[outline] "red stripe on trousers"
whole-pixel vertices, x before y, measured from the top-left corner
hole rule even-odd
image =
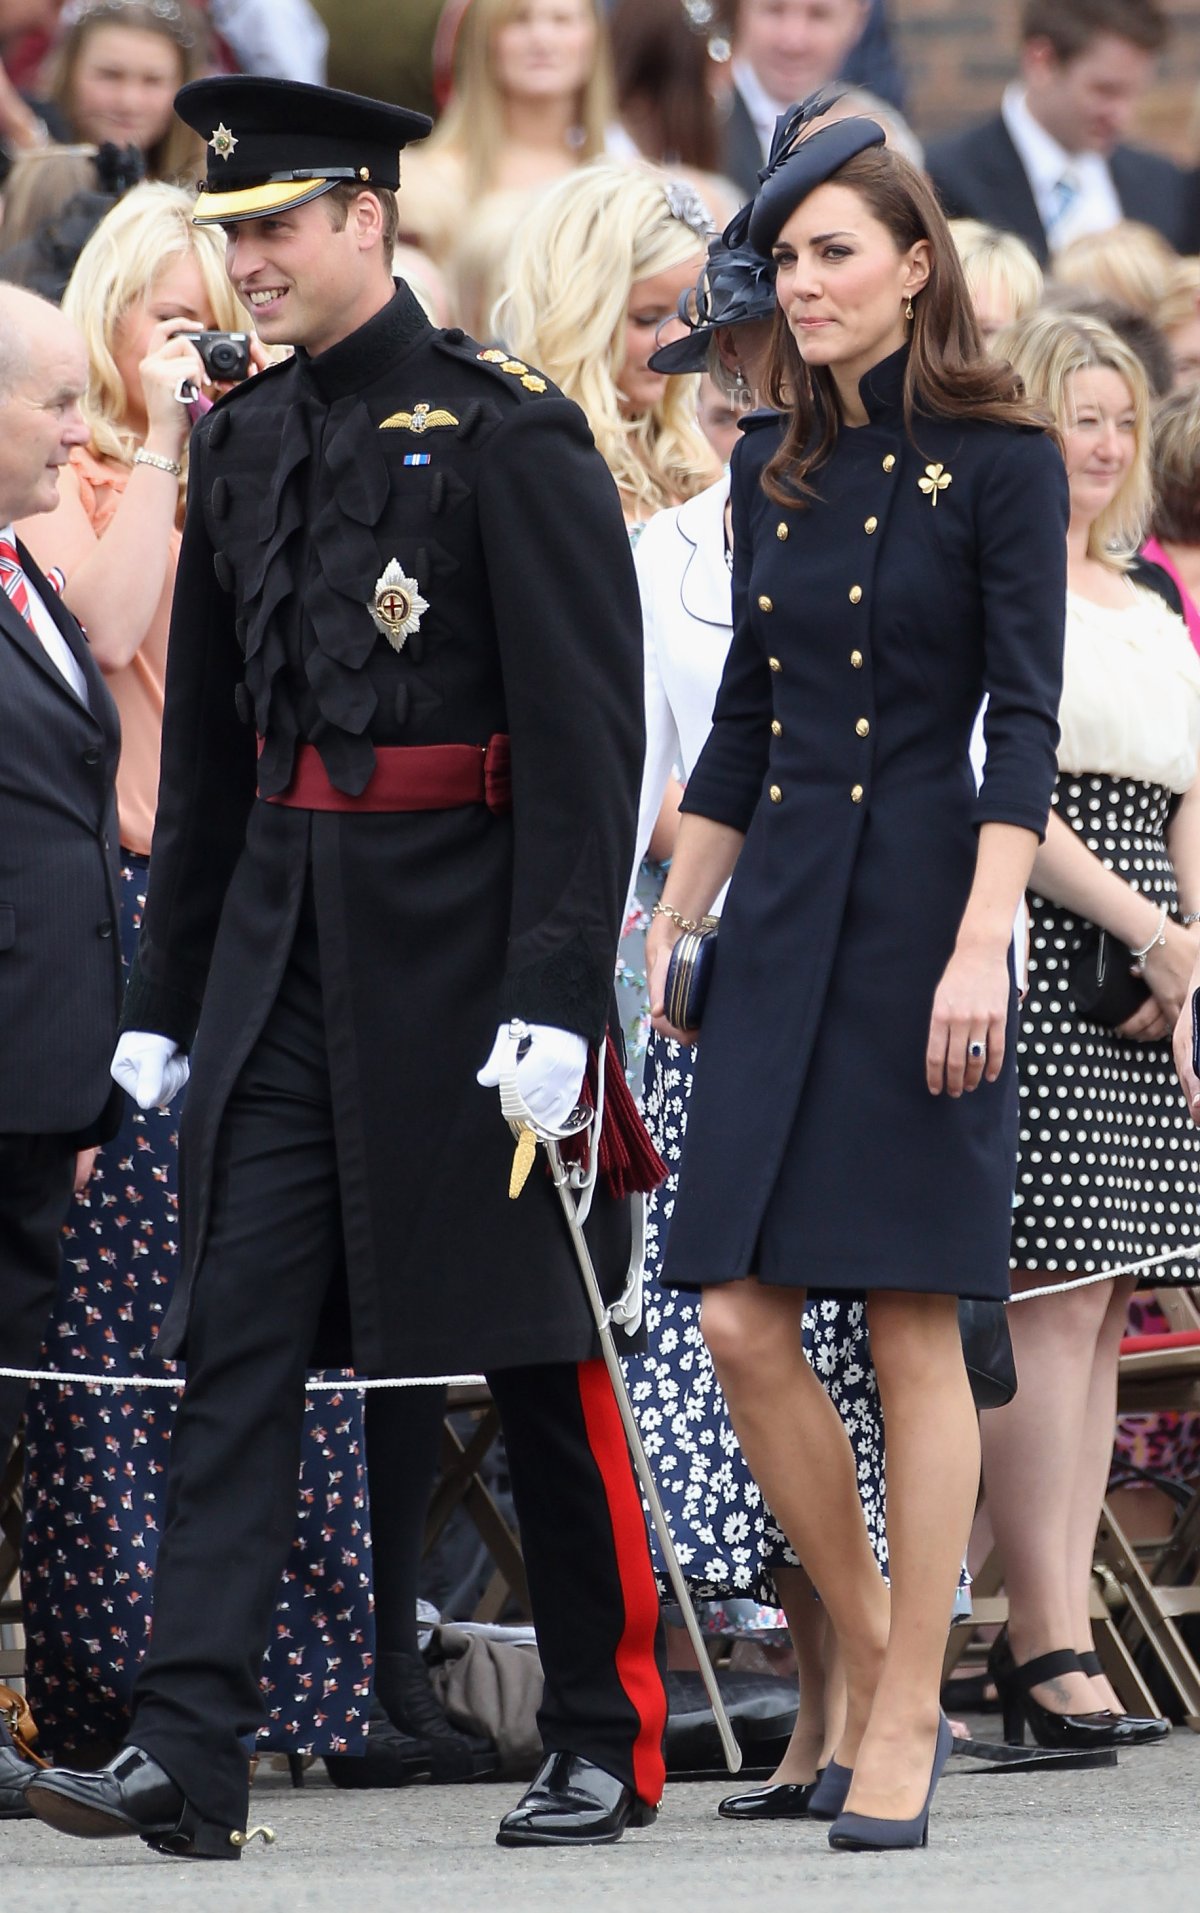
[[[613,1534],[615,1555],[624,1604],[624,1623],[615,1661],[618,1680],[638,1719],[638,1730],[632,1753],[633,1780],[638,1798],[657,1807],[665,1789],[665,1768],[662,1745],[666,1724],[666,1696],[654,1653],[659,1614],[658,1592],[652,1566],[644,1512],[610,1378],[602,1360],[594,1360],[577,1366],[586,1437],[603,1483]]]

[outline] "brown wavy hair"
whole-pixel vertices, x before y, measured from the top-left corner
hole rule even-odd
[[[880,145],[855,156],[834,174],[831,182],[851,188],[890,234],[901,255],[924,239],[932,251],[929,281],[913,301],[915,313],[904,385],[904,418],[909,437],[915,441],[914,423],[916,416],[981,419],[1014,426],[1047,427],[1047,414],[1027,400],[1022,383],[1009,365],[987,357],[957,251],[945,217],[928,182],[914,166],[895,151]],[[831,455],[844,417],[836,384],[829,368],[806,366],[782,308],[775,311],[766,389],[766,402],[790,419],[784,439],[763,473],[763,489],[774,502],[793,506],[814,494],[808,479]]]

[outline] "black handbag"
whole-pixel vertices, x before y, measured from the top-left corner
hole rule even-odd
[[[664,988],[664,1014],[674,1028],[683,1031],[696,1031],[700,1026],[717,952],[717,932],[715,927],[683,932],[672,948]]]
[[[982,1409],[1002,1407],[1012,1400],[1017,1390],[1017,1378],[1005,1304],[997,1301],[960,1298],[958,1305],[959,1325],[967,1373],[976,1407]]]
[[[1072,1007],[1077,1015],[1105,1027],[1116,1027],[1127,1021],[1149,997],[1150,991],[1143,978],[1132,971],[1133,958],[1131,952],[1101,928],[1089,925],[1084,931],[1069,970],[1069,993]]]

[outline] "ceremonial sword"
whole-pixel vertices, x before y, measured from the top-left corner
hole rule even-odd
[[[532,1117],[515,1083],[517,1062],[531,1032],[518,1018],[508,1028],[510,1043],[500,1065],[501,1110],[517,1142],[509,1196],[519,1195],[540,1144],[545,1149],[553,1182],[561,1205],[640,1488],[647,1504],[666,1569],[712,1708],[728,1771],[738,1773],[743,1763],[742,1750],[734,1735],[680,1563],[664,1508],[634,1412],[613,1332],[613,1319],[640,1321],[640,1267],[630,1271],[639,1293],[631,1300],[629,1288],[611,1310],[605,1303],[584,1232],[598,1170],[599,1138],[604,1102],[604,1044],[598,1052],[596,1108],[578,1104],[561,1127],[550,1129]],[[593,1127],[593,1145],[588,1169],[564,1161],[560,1144]]]

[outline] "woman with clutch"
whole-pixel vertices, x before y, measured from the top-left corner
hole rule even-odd
[[[1168,1036],[1184,998],[1200,922],[1200,666],[1182,618],[1133,567],[1151,501],[1149,399],[1141,362],[1106,324],[1078,315],[1043,312],[1000,336],[996,344],[1051,415],[1064,449],[1070,491],[1065,669],[1053,815],[1031,876],[1031,990],[1022,1012],[1018,1052],[1022,1120],[1011,1255],[1016,1293],[1146,1261],[1181,1247],[1193,1236],[1200,1182],[1200,1145],[1174,1081]],[[1003,1564],[1010,1619],[990,1658],[1012,1740],[1028,1725],[1042,1745],[1122,1746],[1164,1736],[1166,1721],[1125,1717],[1094,1652],[1088,1607],[1095,1536],[1113,1453],[1119,1347],[1136,1278],[1129,1277],[1017,1303],[1008,1311],[1019,1384],[1014,1402],[984,1418],[984,1470],[988,1511]],[[1197,1261],[1177,1258],[1149,1279],[1195,1280]]]
[[[986,360],[952,239],[929,186],[866,119],[811,130],[799,115],[794,150],[757,195],[748,239],[776,261],[778,297],[767,398],[786,415],[749,429],[733,461],[734,635],[709,738],[688,787],[675,858],[647,950],[660,1028],[669,953],[732,876],[699,1049],[665,1282],[703,1293],[702,1324],[744,1453],[827,1610],[847,1672],[848,1710],[844,1736],[809,1804],[838,1847],[895,1848],[925,1843],[930,1800],[952,1739],[937,1705],[944,1643],[978,1486],[978,1430],[958,1332],[957,1298],[1005,1296],[1016,1117],[1011,926],[1050,807],[1061,665],[1066,503],[1061,458],[1008,368]],[[846,1431],[802,1353],[800,1326],[807,1297],[865,1294],[885,1424],[891,1600],[871,1551]],[[967,745],[986,691],[988,767],[977,799]]]

